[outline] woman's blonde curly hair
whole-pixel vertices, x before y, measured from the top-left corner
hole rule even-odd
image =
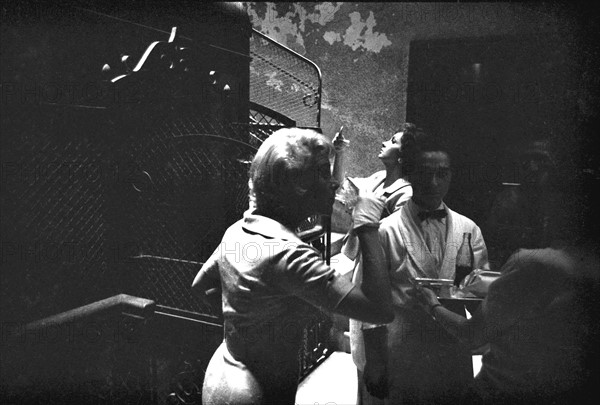
[[[332,143],[326,137],[311,129],[291,128],[285,128],[276,131],[261,145],[252,162],[249,173],[249,179],[250,197],[257,210],[264,213],[275,213],[281,215],[300,203],[313,184],[306,182],[304,175],[315,169],[318,161],[322,161],[323,157],[331,158],[335,152]],[[313,183],[317,178],[312,178]]]

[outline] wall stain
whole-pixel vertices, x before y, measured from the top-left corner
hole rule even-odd
[[[361,14],[355,11],[349,14],[351,25],[347,28],[345,33],[343,36],[345,45],[349,46],[354,52],[358,49],[363,48],[368,51],[379,53],[383,47],[392,45],[385,34],[374,32],[373,29],[377,24],[373,12],[369,10],[369,16],[365,22],[362,21]]]
[[[290,10],[280,15],[275,3],[267,2],[263,14],[256,3],[247,3],[247,10],[253,25],[262,32],[279,42],[302,54],[306,54],[305,38],[311,34],[307,30],[307,22],[325,27],[328,23],[332,22],[343,3],[339,2],[335,4],[328,2],[321,3],[314,6],[313,11],[309,12],[301,3],[293,3]],[[374,31],[373,28],[377,25],[374,14],[371,10],[367,19],[363,21],[360,12],[355,11],[348,14],[349,23],[345,29],[337,27],[341,31],[329,30],[322,35],[323,40],[330,45],[340,42],[349,47],[354,51],[361,49],[372,52],[379,53],[383,48],[392,44],[385,34]]]

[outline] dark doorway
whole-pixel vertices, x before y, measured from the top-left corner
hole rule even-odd
[[[416,123],[424,129],[445,139],[451,151],[455,170],[452,187],[446,199],[448,205],[479,223],[484,221],[491,202],[503,183],[522,183],[525,179],[514,159],[521,145],[534,140],[550,140],[559,166],[572,166],[575,145],[566,137],[576,118],[576,96],[578,81],[569,45],[565,39],[550,35],[533,35],[525,37],[510,36],[443,40],[415,41],[410,45],[409,78],[407,101],[407,120]]]

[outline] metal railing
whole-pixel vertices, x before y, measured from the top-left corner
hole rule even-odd
[[[253,30],[250,40],[250,54],[252,58],[250,65],[250,101],[276,111],[295,121],[297,126],[304,127],[320,127],[321,113],[321,73],[317,65],[313,62],[256,30]]]

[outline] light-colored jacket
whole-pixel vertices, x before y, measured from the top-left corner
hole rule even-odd
[[[412,188],[409,182],[402,178],[398,178],[394,183],[387,187],[381,189],[383,198],[385,197],[386,202],[382,216],[383,219],[396,211],[412,197]],[[365,182],[371,191],[375,191],[382,185],[386,178],[386,172],[384,169],[373,174],[366,179]]]
[[[487,250],[481,231],[474,221],[444,206],[447,212],[447,231],[442,266],[438,268],[429,252],[420,225],[410,212],[409,203],[403,206],[396,212],[381,221],[379,233],[381,242],[386,256],[386,263],[390,276],[394,304],[397,309],[402,309],[407,299],[405,291],[411,287],[408,280],[409,276],[416,277],[454,279],[456,256],[462,241],[463,232],[468,232],[472,234],[472,245],[474,253],[474,267],[482,269],[489,269]],[[350,320],[350,340],[353,359],[358,369],[363,370],[365,362],[362,329],[372,326],[358,321]],[[399,321],[398,316],[394,322]],[[355,279],[355,283],[361,280]],[[361,275],[360,271],[355,273]],[[393,339],[393,335],[388,338]]]

